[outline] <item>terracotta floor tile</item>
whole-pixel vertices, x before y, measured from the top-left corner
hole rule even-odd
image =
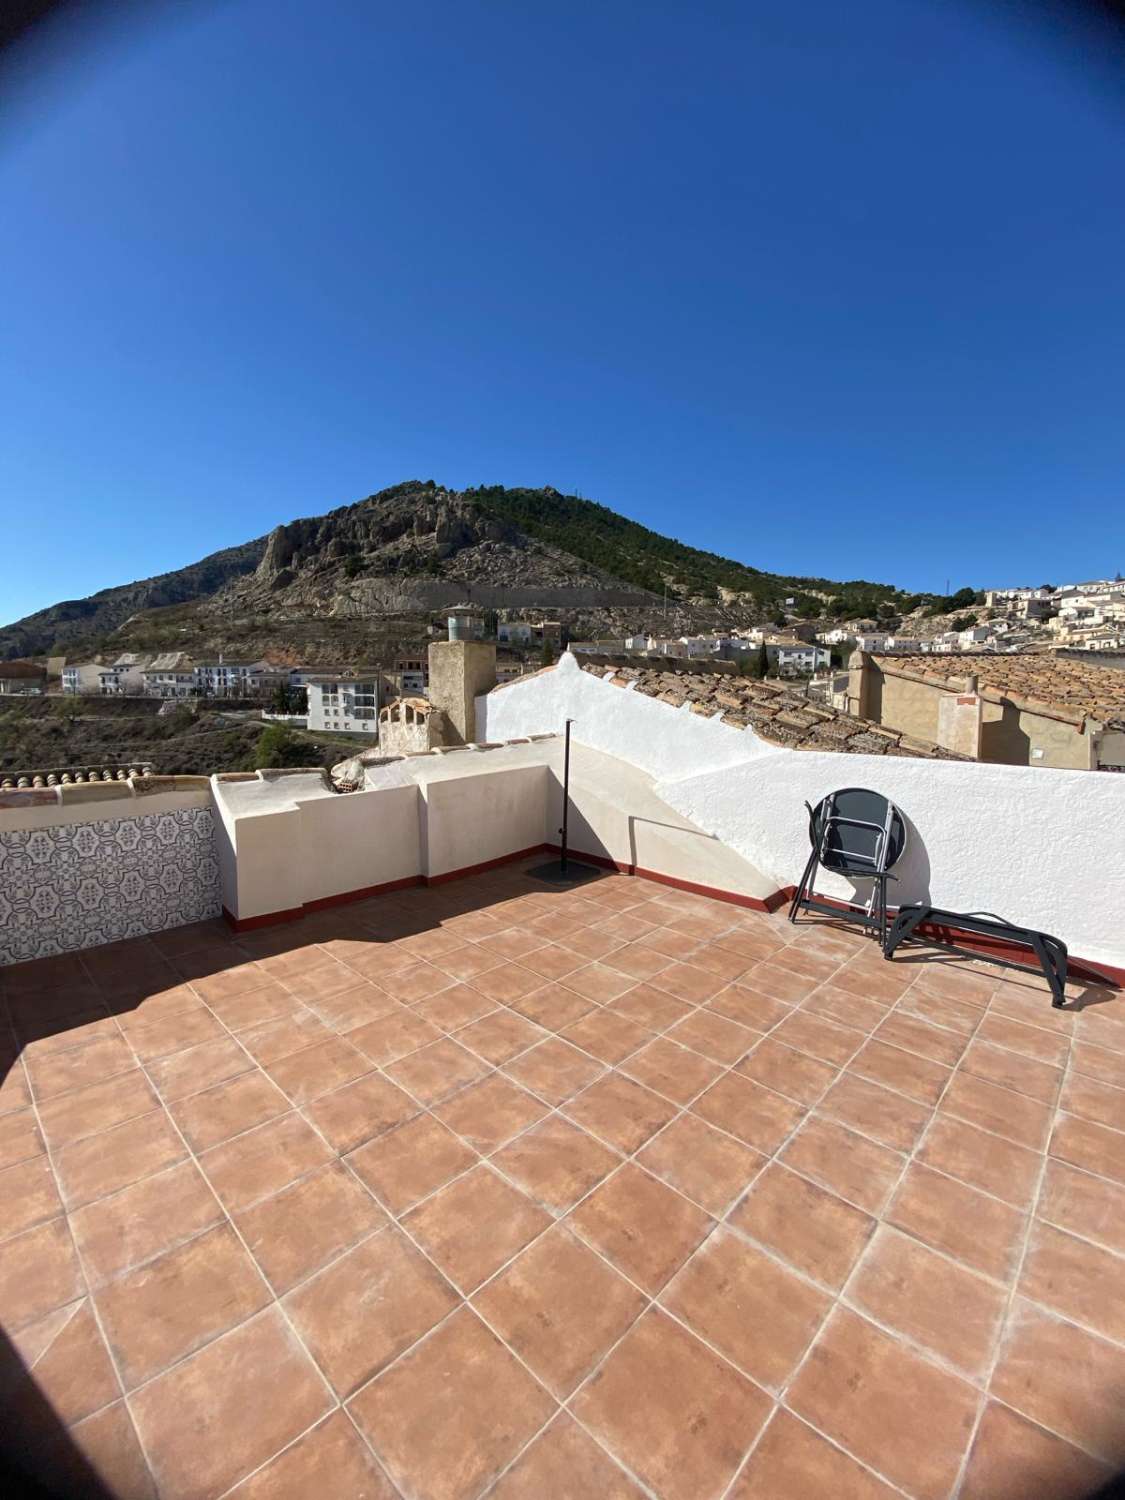
[[[1017,1298],[1011,1315],[991,1385],[991,1393],[1038,1424],[1112,1463],[1120,1465],[1125,1449],[1121,1423],[1121,1394],[1125,1387],[1125,1349]]]
[[[486,1165],[481,1165],[435,1194],[403,1219],[404,1226],[443,1272],[467,1296],[550,1224],[550,1215]]]
[[[755,990],[745,987],[739,982],[734,982],[718,993],[704,1008],[708,1012],[722,1016],[763,1035],[793,1012],[794,1007]]]
[[[41,1154],[46,1150],[32,1109],[27,1108],[0,1115],[0,1166],[6,1167]]]
[[[656,953],[672,962],[684,962],[690,959],[702,945],[701,941],[674,930],[667,926],[661,926],[633,941],[632,946],[642,947]]]
[[[849,1071],[844,1072],[830,1088],[817,1106],[818,1112],[892,1149],[907,1153],[913,1150],[931,1117],[931,1107],[915,1102]]]
[[[940,998],[948,997],[983,1008],[987,1006],[997,982],[990,972],[988,976],[975,972],[961,960],[940,958],[917,965],[916,979],[913,988]]]
[[[1048,1222],[1125,1255],[1125,1186],[1087,1173],[1058,1160],[1048,1159],[1036,1208],[1037,1215]]]
[[[233,1215],[237,1227],[278,1296],[386,1222],[386,1216],[360,1184],[340,1164],[331,1162],[273,1196]]]
[[[14,1331],[82,1295],[85,1291],[78,1259],[64,1218],[56,1218],[31,1228],[0,1243],[0,1322],[6,1329]]]
[[[395,1012],[400,1002],[387,995],[381,988],[372,983],[361,982],[353,987],[310,1001],[310,1008],[326,1027],[337,1033],[347,1033],[371,1021]]]
[[[560,935],[560,940],[568,947],[582,955],[590,962],[602,961],[609,962],[613,956],[623,945],[620,940],[606,933],[597,931],[588,926],[579,930]]]
[[[965,1382],[927,1362],[853,1312],[840,1308],[833,1314],[789,1391],[788,1403],[794,1411],[919,1500],[945,1500],[955,1480],[971,1436],[977,1408],[977,1392]]]
[[[724,983],[729,983],[741,977],[753,964],[756,960],[737,953],[725,944],[725,934],[722,947],[718,940],[707,944],[697,950],[690,960],[693,966],[707,971],[723,979]]]
[[[700,1008],[676,1024],[668,1033],[669,1038],[696,1051],[715,1062],[724,1065],[733,1064],[760,1040],[760,1034],[705,1008]]]
[[[940,1112],[953,1115],[1033,1150],[1041,1151],[1045,1148],[1052,1118],[1052,1110],[1042,1103],[964,1072],[957,1072],[939,1105]]]
[[[134,1069],[117,1077],[79,1089],[46,1102],[39,1109],[40,1124],[50,1149],[56,1152],[68,1144],[159,1108],[159,1101],[140,1069]]]
[[[481,1077],[487,1072],[487,1067],[479,1058],[447,1036],[385,1066],[385,1072],[393,1081],[425,1105],[432,1106]]]
[[[821,981],[818,976],[799,973],[787,963],[785,954],[781,953],[773,958],[754,964],[739,981],[742,986],[750,988],[788,1005],[799,1005],[808,998]]]
[[[485,954],[495,955],[498,960],[510,962],[521,959],[524,955],[538,950],[545,946],[547,940],[521,926],[512,926],[497,933],[486,935],[479,939],[479,946]]]
[[[995,1014],[990,1011],[985,1017],[976,1033],[976,1039],[999,1046],[1046,1064],[1066,1066],[1069,1044],[1066,1037]]]
[[[503,963],[480,974],[473,980],[473,987],[494,1003],[511,1003],[541,987],[543,983],[542,976],[516,963]]]
[[[968,1038],[960,1033],[936,1026],[896,1009],[888,1014],[873,1034],[874,1040],[903,1049],[948,1067],[954,1067],[960,1060],[968,1043]]]
[[[610,954],[606,961],[613,967],[639,981],[647,981],[667,967],[674,961],[671,957],[644,946],[640,941],[634,940]]]
[[[564,987],[599,1005],[606,1005],[616,1000],[634,987],[637,982],[633,978],[606,964],[594,962],[572,972],[560,981]]]
[[[986,1376],[1004,1315],[1007,1291],[890,1228],[881,1227],[847,1288],[848,1302],[971,1378],[978,1381]]]
[[[99,1083],[136,1067],[136,1059],[121,1035],[96,1036],[80,1045],[63,1050],[46,1052],[29,1056],[27,1066],[33,1092],[38,1102],[50,1099],[88,1085]]]
[[[14,1369],[5,1372],[4,1397],[5,1423],[8,1431],[32,1431],[43,1418],[42,1405],[46,1403],[57,1420],[68,1425],[79,1421],[120,1397],[120,1386],[88,1297],[61,1307],[34,1324],[13,1333],[12,1342],[27,1373],[17,1375]]]
[[[549,982],[510,1002],[511,1009],[526,1019],[552,1032],[558,1032],[599,1011],[599,1005],[557,982]]]
[[[153,1061],[147,1065],[147,1071],[164,1101],[169,1103],[228,1080],[250,1070],[255,1064],[236,1040],[226,1037],[219,1040],[206,1042],[182,1052]]]
[[[0,1115],[29,1107],[32,1103],[31,1093],[22,1064],[15,1052],[0,1050]]]
[[[477,1158],[463,1141],[429,1115],[422,1115],[369,1141],[348,1156],[348,1164],[390,1210],[397,1216],[473,1165]]]
[[[662,1500],[715,1500],[722,1494],[770,1413],[770,1398],[678,1324],[655,1309],[642,1316],[572,1403],[575,1416]]]
[[[614,1002],[610,1012],[624,1017],[653,1031],[661,1031],[691,1013],[692,1006],[652,987],[651,983],[641,982]]]
[[[140,1117],[64,1147],[55,1155],[55,1169],[65,1201],[72,1210],[182,1160],[188,1154],[181,1138],[166,1115],[162,1112]]]
[[[871,1034],[888,1015],[888,1008],[875,1001],[861,998],[850,991],[836,988],[834,984],[826,983],[818,987],[802,1004],[801,1009],[807,1013],[836,1021],[843,1025]]]
[[[289,1101],[270,1079],[259,1071],[245,1074],[179,1101],[170,1107],[173,1117],[194,1151],[199,1153],[290,1110]]]
[[[0,1170],[0,1203],[4,1204],[3,1218],[0,1222],[0,1240],[6,1239],[62,1214],[63,1206],[55,1181],[55,1175],[47,1156],[41,1156]]]
[[[1025,1297],[1033,1300],[1105,1337],[1125,1343],[1125,1278],[1122,1259],[1112,1252],[1066,1233],[1049,1224],[1038,1222],[1033,1225],[1019,1281],[1019,1291]]]
[[[209,1345],[133,1394],[129,1403],[145,1451],[150,1454],[160,1492],[191,1500],[218,1495],[270,1458],[332,1407],[329,1391],[276,1308],[271,1308]],[[287,1392],[284,1402],[277,1399],[278,1389]]]
[[[489,1500],[577,1500],[581,1497],[597,1496],[599,1500],[642,1500],[644,1493],[577,1424],[563,1413],[529,1446],[490,1493]]]
[[[936,1104],[952,1075],[949,1068],[913,1053],[872,1038],[848,1064],[849,1072],[902,1094],[922,1105],[932,1106]]]
[[[473,1298],[477,1310],[560,1401],[566,1399],[646,1307],[646,1298],[559,1225],[529,1247]]]
[[[1125,1088],[1125,1054],[1113,1051],[1085,1041],[1075,1041],[1070,1048],[1070,1066],[1073,1071],[1119,1088]]]
[[[1057,1036],[1069,1037],[1074,1034],[1076,1017],[1074,1012],[1052,1008],[1049,995],[1025,983],[999,982],[988,1009],[988,1016],[999,1016],[1050,1031]]]
[[[73,1495],[90,1492],[92,1474],[102,1493],[128,1497],[132,1500],[154,1500],[155,1492],[149,1471],[124,1402],[119,1400],[77,1423],[68,1430],[67,1445],[53,1444],[45,1456],[43,1476],[57,1494]]]
[[[147,1064],[164,1057],[174,1055],[199,1044],[224,1039],[227,1035],[226,1030],[214,1016],[202,1008],[159,1018],[147,1023],[134,1026],[128,1033],[128,1043],[137,1056]]]
[[[1049,1147],[1049,1155],[1125,1185],[1125,1153],[1122,1134],[1097,1123],[1059,1112]]]
[[[227,1211],[233,1212],[274,1194],[301,1176],[332,1159],[332,1151],[321,1138],[298,1114],[291,1112],[217,1146],[200,1157],[199,1164]]]
[[[688,1103],[721,1076],[723,1070],[720,1065],[665,1037],[656,1037],[620,1064],[620,1069],[641,1084],[680,1105]]]
[[[595,1008],[561,1032],[562,1038],[608,1065],[617,1064],[652,1039],[653,1033],[646,1028],[618,1014],[611,1008]]]
[[[873,961],[862,956],[847,963],[833,974],[831,982],[835,988],[846,991],[862,998],[875,1001],[886,1007],[897,1001],[914,980],[914,975],[906,966],[896,966],[881,959]]]
[[[637,1160],[654,1174],[714,1215],[723,1214],[765,1165],[765,1157],[689,1113],[682,1115],[646,1145]]]
[[[792,1012],[778,1023],[770,1034],[772,1039],[836,1067],[843,1067],[865,1043],[866,1035],[860,1031],[812,1014],[803,1009]]]
[[[692,1005],[700,1005],[714,998],[730,982],[721,975],[690,962],[674,962],[649,980],[652,986]]]
[[[916,985],[909,988],[898,1003],[897,1013],[950,1030],[967,1040],[973,1035],[985,1014],[979,1006],[955,998],[938,996]]]
[[[335,1091],[321,1096],[304,1108],[307,1117],[338,1154],[345,1154],[372,1138],[414,1117],[420,1109],[412,1098],[381,1074],[373,1072]]]
[[[488,969],[499,966],[504,960],[501,955],[487,951],[475,942],[466,941],[433,958],[434,965],[460,982],[471,982],[473,978]]]
[[[963,1071],[1050,1105],[1055,1103],[1063,1075],[1061,1069],[978,1038],[973,1039],[964,1055],[961,1067]]]
[[[961,1500],[1025,1500],[1028,1495],[1041,1494],[1053,1500],[1086,1500],[1109,1476],[1107,1468],[1066,1442],[995,1401],[990,1401],[981,1419],[960,1493]]]
[[[544,946],[526,953],[519,960],[521,965],[547,980],[556,981],[588,963],[587,957],[561,944],[549,943]]]
[[[875,1228],[875,1220],[850,1204],[779,1165],[771,1164],[759,1175],[738,1207],[728,1217],[728,1222],[786,1260],[802,1273],[835,1290],[842,1287]]]
[[[590,1083],[604,1071],[602,1065],[581,1051],[558,1038],[550,1038],[506,1065],[504,1071],[520,1084],[552,1105],[557,1106]]]
[[[985,1196],[968,1186],[916,1163],[909,1167],[887,1213],[887,1221],[958,1260],[1007,1284],[1015,1271],[1025,1229],[1025,1216],[1013,1207]]]
[[[415,1004],[450,987],[456,982],[452,976],[433,966],[420,961],[409,967],[381,974],[378,986],[394,999],[406,1005]]]
[[[302,1003],[315,1010],[319,1004],[337,994],[353,989],[357,983],[357,972],[348,966],[332,959],[326,955],[324,963],[295,975],[286,976],[282,982]],[[449,982],[449,977],[420,962],[415,969],[400,971],[404,975],[408,974],[434,982],[434,990],[425,989],[425,993],[432,993]],[[381,980],[379,987],[397,999],[401,999],[399,974],[387,974],[385,984]],[[422,998],[422,994],[413,994],[411,999]]]
[[[626,943],[630,943],[649,932],[657,930],[660,923],[648,920],[643,916],[626,912],[622,912],[601,920],[595,924],[594,930]]]
[[[817,1289],[735,1235],[721,1229],[705,1242],[661,1294],[661,1303],[757,1383],[777,1391],[788,1381],[832,1304],[831,1296]]]
[[[497,1166],[535,1200],[555,1214],[565,1213],[618,1165],[620,1158],[601,1143],[560,1116],[550,1116],[499,1151],[493,1159]]]
[[[291,1015],[304,1008],[302,999],[279,983],[271,982],[247,993],[208,1002],[221,1022],[231,1031],[236,1032]]]
[[[509,1009],[501,1008],[455,1033],[455,1040],[495,1066],[499,1066],[547,1037],[545,1031]]]
[[[347,1397],[425,1334],[458,1305],[460,1298],[432,1265],[396,1228],[390,1227],[351,1250],[288,1295],[284,1304],[301,1338],[341,1399]]]
[[[425,1046],[442,1038],[442,1031],[405,1007],[401,1007],[392,1013],[372,1020],[346,1033],[348,1042],[359,1049],[376,1064],[384,1066]]]
[[[222,1219],[222,1210],[193,1163],[187,1160],[160,1173],[147,1177],[112,1195],[71,1213],[71,1227],[91,1285],[95,1288],[103,1282],[199,1234]]]
[[[309,1010],[302,1009],[280,1019],[267,1021],[240,1033],[239,1040],[242,1046],[257,1062],[266,1067],[280,1059],[329,1039],[332,1034],[316,1014]]]
[[[548,1109],[541,1101],[499,1074],[492,1074],[481,1082],[471,1086],[436,1108],[435,1113],[449,1128],[467,1140],[472,1147],[483,1155],[490,1154],[543,1117]]]
[[[902,1155],[865,1137],[858,1135],[832,1120],[810,1115],[801,1125],[780,1154],[779,1159],[792,1169],[869,1213],[879,1215],[899,1180],[906,1161]]]
[[[384,1374],[364,1387],[349,1405],[353,1417],[392,1478],[405,1493],[433,1500],[469,1500],[482,1492],[549,1418],[555,1403],[468,1307],[453,1315]]]
[[[916,1160],[1002,1199],[1020,1210],[1030,1206],[1042,1165],[1042,1157],[1035,1152],[982,1130],[957,1118],[939,1112],[934,1118],[916,1155]]]
[[[1125,1132],[1125,1089],[1112,1086],[1080,1073],[1072,1071],[1066,1079],[1059,1102],[1060,1108],[1071,1114],[1121,1132]],[[1125,1150],[1125,1139],[1121,1144]]]
[[[344,1412],[335,1412],[228,1493],[231,1500],[317,1500],[318,1496],[353,1497],[357,1500],[397,1500],[396,1493]]]
[[[711,1124],[736,1136],[750,1146],[768,1155],[778,1149],[804,1116],[805,1108],[736,1073],[727,1073],[691,1105],[692,1111]]]
[[[640,1287],[655,1296],[713,1227],[713,1220],[678,1194],[631,1163],[626,1163],[615,1175],[601,1185],[567,1217],[566,1224]]]
[[[581,1127],[624,1154],[632,1154],[677,1113],[677,1107],[666,1099],[615,1071],[605,1075],[564,1105],[564,1112]]]
[[[248,1318],[273,1299],[251,1259],[228,1224],[224,1223],[106,1284],[96,1295],[99,1317],[128,1391]]]
[[[486,998],[476,989],[465,983],[457,983],[451,988],[418,1004],[415,1008],[415,1014],[445,1032],[453,1032],[491,1013],[496,1007],[496,1003]]]
[[[306,1105],[324,1095],[371,1072],[372,1066],[370,1059],[346,1041],[335,1036],[277,1060],[266,1069],[273,1082],[297,1105]]]
[[[784,1409],[778,1408],[768,1428],[730,1492],[729,1500],[810,1500],[814,1497],[831,1497],[835,1500],[893,1500],[900,1494]]]
[[[736,1072],[805,1106],[814,1105],[837,1075],[837,1068],[767,1037],[761,1039],[735,1066]]]

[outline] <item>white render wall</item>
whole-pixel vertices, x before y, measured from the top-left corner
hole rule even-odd
[[[492,739],[558,731],[570,715],[576,741],[613,754],[655,774],[655,794],[773,880],[777,889],[795,885],[808,855],[806,800],[814,804],[832,789],[858,784],[885,793],[908,820],[910,847],[889,890],[892,904],[928,897],[937,905],[960,911],[989,911],[1060,937],[1076,957],[1125,968],[1125,776],[1093,772],[798,751],[769,746],[748,731],[731,728],[600,681],[564,655],[554,672],[538,674],[477,700],[478,722]],[[823,877],[822,890],[846,897],[854,893],[848,883]]]

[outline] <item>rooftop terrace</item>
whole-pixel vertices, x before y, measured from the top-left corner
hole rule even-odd
[[[405,1500],[579,1496],[681,1500],[1065,1499],[1092,1492],[1125,1449],[1125,998],[1112,989],[1072,987],[1072,1010],[1052,1011],[1043,985],[1020,974],[911,950],[890,965],[853,932],[771,916],[614,873],[565,891],[534,882],[522,862],[446,884],[400,891],[236,937],[217,921],[0,969],[7,1046],[0,1123],[5,1178],[0,1315],[6,1334],[4,1442],[61,1493],[145,1497],[403,1496]]]

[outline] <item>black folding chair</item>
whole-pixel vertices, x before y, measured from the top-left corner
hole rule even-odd
[[[789,911],[789,920],[794,923],[800,910],[836,916],[849,916],[876,934],[881,947],[885,947],[887,934],[886,882],[894,878],[889,872],[904,852],[907,840],[905,821],[897,808],[883,795],[866,789],[848,788],[829,793],[815,808],[807,803],[811,852]],[[843,909],[816,896],[814,886],[818,867],[847,877],[871,879],[871,893],[864,907]]]

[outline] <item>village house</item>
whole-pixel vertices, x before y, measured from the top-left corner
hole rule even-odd
[[[170,652],[155,656],[141,672],[145,695],[166,698],[186,698],[198,695],[198,686],[193,664],[183,652]]]

